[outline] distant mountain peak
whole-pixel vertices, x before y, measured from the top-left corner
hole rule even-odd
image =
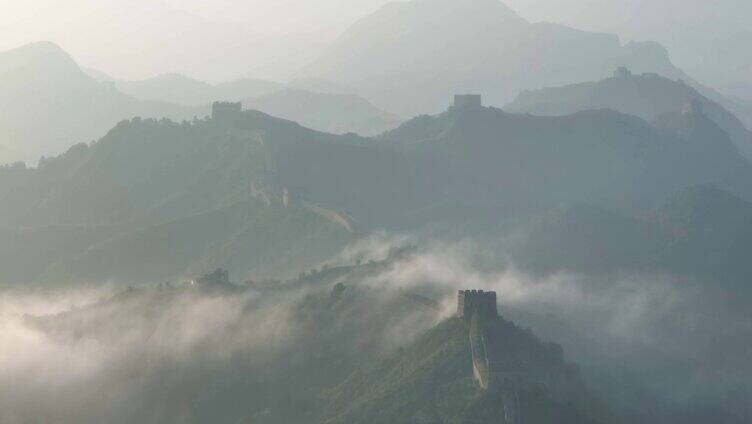
[[[414,0],[412,3],[423,6],[428,6],[436,8],[458,9],[473,10],[487,10],[494,9],[498,11],[501,11],[511,16],[520,17],[515,11],[499,0]]]
[[[616,35],[584,31],[552,23],[530,23],[502,2],[495,0],[415,0],[407,2],[390,3],[355,23],[332,43],[330,47],[299,74],[297,78],[336,81],[380,106],[403,116],[438,112],[448,104],[449,96],[454,92],[484,92],[487,104],[503,104],[512,99],[521,89],[560,85],[607,76],[606,71],[621,65],[627,65],[636,72],[656,72],[676,78],[686,78],[684,74],[672,65],[664,48],[654,43],[631,43],[624,46]]]
[[[393,16],[397,14],[402,15],[406,18],[417,19],[426,17],[439,18],[463,19],[471,16],[484,20],[498,20],[513,21],[520,24],[528,22],[505,4],[497,0],[412,0],[414,1],[388,3],[372,15],[368,16],[363,20],[385,15]],[[468,21],[468,24],[479,24],[479,21]]]
[[[26,44],[9,51],[24,52],[28,53],[51,54],[61,54],[67,56],[69,55],[57,44],[53,42],[44,40],[42,41],[34,42]]]
[[[24,45],[20,47],[0,53],[0,72],[7,72],[19,69],[26,69],[30,68],[43,69],[53,69],[59,71],[71,71],[83,73],[73,58],[57,44],[47,41],[42,41]]]
[[[619,66],[611,77],[595,81],[560,86],[522,92],[514,101],[504,106],[505,110],[514,113],[528,113],[536,115],[555,116],[569,115],[583,110],[602,109],[612,109],[627,114],[637,116],[647,121],[672,122],[670,126],[676,128],[685,128],[688,123],[702,123],[706,129],[710,129],[716,125],[722,129],[747,158],[752,158],[752,133],[744,125],[738,117],[721,104],[708,97],[681,79],[671,79],[654,72],[634,73],[627,66]],[[708,119],[714,124],[707,124]]]

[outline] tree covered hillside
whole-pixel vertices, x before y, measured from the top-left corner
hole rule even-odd
[[[295,272],[296,265],[306,268],[327,258],[352,237],[349,230],[320,211],[313,202],[303,203],[298,197],[286,202],[283,189],[266,180],[270,152],[264,145],[262,124],[254,131],[240,131],[210,120],[179,124],[164,120],[160,121],[136,119],[122,122],[97,143],[77,145],[62,156],[42,162],[38,168],[8,167],[1,169],[2,215],[6,269],[5,281],[39,279],[96,281],[102,279],[151,281],[169,278],[222,265],[243,273]],[[279,125],[272,117],[250,114],[249,123],[265,123],[271,127]],[[292,123],[282,123],[283,127],[321,137]]]
[[[177,123],[167,120],[135,119],[121,122],[97,143],[76,145],[63,155],[43,161],[38,167],[10,166],[0,169],[0,226],[6,234],[7,274],[2,280],[134,278],[138,281],[170,278],[186,272],[227,266],[237,273],[266,275],[280,271],[283,261],[309,266],[324,259],[353,237],[376,229],[417,230],[429,228],[488,229],[512,218],[540,214],[560,205],[588,203],[630,215],[658,205],[671,193],[699,184],[712,184],[745,199],[752,199],[747,182],[752,175],[752,167],[737,151],[725,133],[700,111],[663,116],[654,126],[636,117],[605,111],[580,113],[562,117],[539,117],[509,114],[495,108],[452,108],[441,115],[419,117],[376,139],[322,133],[254,111],[213,119]],[[242,257],[259,257],[259,263],[243,263]],[[36,266],[13,265],[20,257]],[[41,255],[25,255],[29,251],[40,251]]]
[[[440,324],[421,337],[412,345],[391,358],[351,376],[334,390],[329,423],[406,423],[415,422],[448,423],[478,423],[507,422],[500,391],[481,389],[474,380],[469,337],[469,324],[456,317]],[[551,367],[569,376],[566,399],[558,399],[550,387],[533,385],[519,393],[519,407],[523,422],[538,423],[585,423],[598,422],[604,411],[586,392],[576,376],[577,370],[564,362],[558,345],[543,343],[533,335],[500,318],[487,323],[486,339],[494,343],[498,355],[511,367]],[[533,373],[523,373],[522,378],[535,378]]]
[[[17,402],[0,412],[0,419],[37,420],[55,412],[58,418],[73,421],[98,421],[119,409],[113,398],[129,398],[136,407],[120,413],[124,420],[153,423],[179,415],[184,422],[255,423],[270,424],[298,422],[321,423],[397,423],[421,420],[438,423],[497,423],[504,418],[498,392],[481,390],[473,380],[468,323],[457,318],[446,319],[436,300],[421,295],[424,290],[369,286],[368,281],[412,258],[410,250],[401,250],[369,263],[344,265],[315,270],[288,281],[232,283],[221,270],[186,283],[161,284],[139,289],[131,288],[95,302],[58,313],[24,317],[25,325],[51,344],[64,346],[61,353],[86,352],[88,347],[116,347],[115,354],[106,349],[93,360],[102,372],[90,377],[72,372],[65,381],[77,390],[61,394],[33,384],[25,385],[13,395],[22,400],[26,390],[35,390],[35,404]],[[531,333],[500,317],[486,324],[491,348],[511,366],[532,370],[520,377],[536,381],[535,369],[548,369],[563,376],[562,385],[532,385],[520,393],[521,409],[529,423],[590,422],[608,409],[587,393],[575,365],[565,362],[559,345],[543,342]],[[73,406],[92,405],[59,410],[54,405],[61,400]],[[125,371],[133,379],[125,381],[118,376]],[[567,387],[564,395],[553,387]],[[107,391],[95,389],[106,384]]]

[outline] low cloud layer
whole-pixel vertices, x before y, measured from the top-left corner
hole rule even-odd
[[[139,419],[158,421],[190,406],[180,395],[173,401],[164,398],[165,405],[153,404],[145,396],[164,396],[186,384],[185,390],[200,390],[195,377],[227,372],[231,368],[246,369],[260,366],[277,352],[289,346],[295,336],[285,306],[292,299],[282,298],[277,302],[263,302],[255,291],[234,295],[210,296],[197,291],[173,292],[144,290],[121,295],[93,306],[78,308],[59,315],[47,315],[39,318],[19,313],[4,313],[0,319],[0,422],[54,421],[67,422],[132,422]],[[18,311],[22,304],[31,310],[40,308],[24,297],[16,306],[6,297],[4,304]],[[59,299],[61,307],[72,301],[62,295]],[[149,411],[138,411],[137,405],[149,407]]]
[[[355,246],[348,252],[352,257],[367,256],[369,251],[382,254],[394,246],[418,242],[426,248],[388,271],[363,282],[373,287],[390,287],[427,293],[442,300],[443,316],[450,316],[456,309],[455,296],[457,289],[480,289],[497,291],[501,315],[533,330],[544,339],[562,343],[569,359],[581,363],[586,373],[613,373],[610,390],[628,390],[616,382],[625,373],[640,381],[644,390],[681,404],[696,402],[733,403],[738,411],[751,388],[747,382],[752,375],[752,369],[749,365],[749,346],[752,341],[752,325],[745,317],[745,312],[729,307],[728,293],[687,279],[665,274],[580,274],[564,272],[533,276],[516,268],[502,256],[495,260],[487,254],[494,249],[471,239],[450,243],[425,241],[403,236],[392,238],[381,234]]]
[[[351,246],[332,265],[377,262],[418,241],[422,248],[372,272],[323,278],[315,283],[289,282],[275,289],[251,288],[214,292],[188,288],[140,289],[114,295],[105,291],[36,292],[4,291],[0,298],[0,422],[199,422],[210,417],[216,422],[275,422],[287,420],[278,406],[297,396],[295,378],[315,379],[322,388],[344,378],[363,361],[381,360],[455,312],[457,289],[497,290],[501,315],[547,339],[563,344],[568,358],[581,364],[585,375],[619,370],[639,378],[654,374],[641,384],[677,402],[702,397],[725,402],[728,392],[743,393],[750,370],[743,357],[752,330],[732,314],[719,309],[715,299],[667,275],[577,275],[568,272],[534,277],[498,260],[496,267],[486,248],[473,241],[447,243],[381,234]],[[407,301],[407,294],[424,296],[438,302],[439,310]],[[334,287],[339,282],[348,287],[340,294]],[[325,369],[332,357],[339,366]],[[619,387],[613,380],[609,389]]]

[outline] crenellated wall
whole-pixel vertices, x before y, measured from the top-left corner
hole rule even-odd
[[[466,108],[475,109],[482,108],[482,99],[481,95],[469,94],[465,94],[461,95],[455,95],[454,100],[454,107],[461,109],[468,109]]]
[[[458,305],[457,314],[459,318],[471,319],[473,311],[477,311],[483,316],[498,317],[497,304],[497,297],[496,292],[492,291],[486,292],[482,290],[460,290],[458,293]]]
[[[485,292],[481,290],[460,290],[458,294],[458,317],[466,320],[469,324],[469,336],[472,361],[473,376],[480,387],[485,390],[493,390],[499,393],[503,403],[505,424],[521,424],[521,420],[518,389],[518,379],[515,374],[504,370],[505,367],[498,366],[499,361],[494,359],[494,354],[489,349],[489,345],[487,326],[498,318],[497,297],[495,292]]]

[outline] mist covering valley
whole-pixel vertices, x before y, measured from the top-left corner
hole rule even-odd
[[[511,268],[489,269],[472,259],[479,246],[464,241],[452,245],[428,243],[426,251],[395,254],[395,248],[410,240],[379,237],[353,246],[336,263],[283,283],[240,283],[236,286],[213,282],[200,286],[188,282],[131,289],[95,289],[57,293],[52,300],[38,293],[12,291],[3,295],[3,364],[4,422],[51,420],[96,422],[105,418],[116,422],[213,421],[285,422],[336,417],[330,389],[365,362],[380,361],[408,347],[416,338],[454,313],[456,289],[470,286],[498,291],[504,316],[532,326],[540,336],[563,344],[569,358],[576,357],[587,382],[600,391],[599,402],[611,402],[620,422],[657,416],[663,419],[687,418],[684,409],[698,401],[744,410],[749,369],[746,363],[746,347],[735,339],[751,335],[748,324],[728,324],[742,318],[739,311],[716,315],[713,297],[699,294],[697,286],[659,274],[645,275],[593,276],[563,273],[538,278]],[[721,393],[737,393],[736,405],[725,405],[735,399],[715,397]],[[381,257],[385,249],[392,249],[392,256]],[[646,417],[645,406],[654,411]]]
[[[65,8],[44,0],[10,6],[14,19],[1,18],[0,85],[0,423],[625,423],[747,423],[752,421],[752,286],[752,109],[747,52],[737,46],[748,36],[728,11],[749,15],[747,6],[726,0],[699,14],[670,14],[678,23],[708,17],[693,33],[654,26],[653,20],[677,6],[665,0],[642,10],[630,2],[605,2],[597,9],[495,0],[325,1],[318,5],[242,3],[76,1]],[[79,25],[62,28],[50,18],[56,15]],[[87,38],[86,33],[110,35],[109,42]],[[617,10],[632,10],[630,19],[617,16]]]

